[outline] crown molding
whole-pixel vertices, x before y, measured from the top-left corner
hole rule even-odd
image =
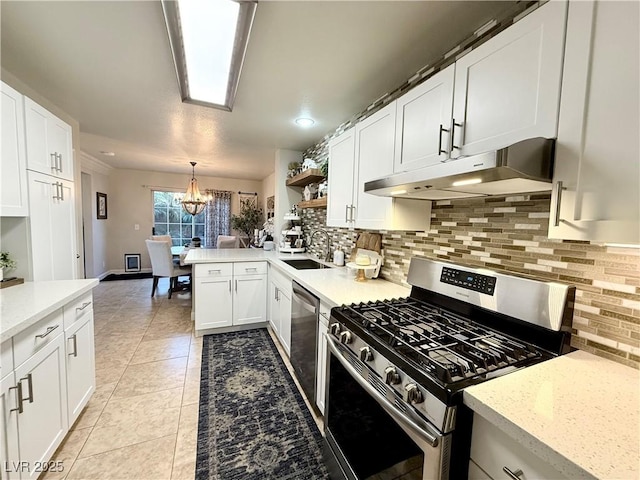
[[[98,159],[90,155],[83,151],[80,151],[80,157],[81,171],[89,170],[98,173],[105,175],[110,175],[111,171],[115,168]]]

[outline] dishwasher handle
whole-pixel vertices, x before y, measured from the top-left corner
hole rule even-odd
[[[319,302],[318,298],[313,295],[304,288],[294,281],[292,291],[294,297],[296,297],[298,303],[306,310],[310,312],[315,315],[319,313]]]

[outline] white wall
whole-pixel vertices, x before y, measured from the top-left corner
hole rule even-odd
[[[107,262],[110,239],[109,230],[113,220],[108,210],[108,219],[97,219],[97,201],[96,192],[106,193],[109,199],[111,193],[110,176],[114,169],[103,162],[81,151],[80,158],[82,177],[82,214],[84,231],[86,271],[87,278],[96,278],[108,272]]]
[[[124,270],[124,254],[140,253],[142,269],[151,267],[145,243],[152,233],[153,221],[152,190],[185,191],[191,177],[191,173],[177,174],[132,170],[114,169],[110,176],[108,201],[109,233],[107,263],[107,270]],[[259,202],[263,202],[262,181],[246,180],[199,176],[196,169],[196,176],[201,192],[208,188],[233,191],[231,214],[237,214],[239,210],[238,191],[259,193]],[[140,226],[138,230],[134,229],[136,225]]]

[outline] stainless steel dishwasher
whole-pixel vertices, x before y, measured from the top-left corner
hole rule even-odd
[[[293,287],[291,321],[291,338],[290,359],[297,378],[306,396],[316,413],[320,415],[315,400],[317,344],[319,312],[319,299],[299,284],[293,280]]]

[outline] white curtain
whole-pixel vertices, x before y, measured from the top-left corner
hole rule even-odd
[[[231,231],[230,225],[231,209],[231,196],[233,192],[227,191],[213,190],[206,193],[211,193],[212,199],[207,202],[207,207],[205,211],[205,232],[204,245],[209,247],[216,246],[218,235],[230,235]]]

